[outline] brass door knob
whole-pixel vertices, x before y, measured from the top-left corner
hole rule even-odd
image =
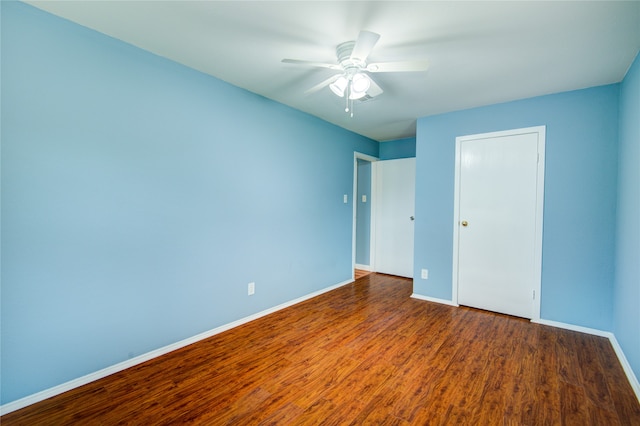
[[[461,223],[463,227],[467,227],[468,226],[468,222],[466,221],[462,221]]]

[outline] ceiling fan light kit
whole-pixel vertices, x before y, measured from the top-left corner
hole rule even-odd
[[[353,100],[358,100],[366,97],[370,99],[380,95],[383,91],[367,73],[388,72],[426,71],[429,64],[425,61],[393,62],[367,64],[366,60],[380,37],[380,35],[369,31],[361,31],[357,40],[341,43],[336,47],[337,64],[332,64],[291,59],[283,59],[281,62],[337,70],[342,73],[332,77],[309,90],[308,93],[321,89],[328,85],[332,92],[340,97],[346,97],[346,104],[345,111],[353,117]]]
[[[344,97],[348,89],[350,99],[359,99],[365,96],[371,84],[370,80],[364,73],[357,73],[352,76],[344,75],[339,76],[334,82],[329,85],[330,89],[339,97]]]
[[[361,73],[357,73],[352,77],[351,84],[351,93],[352,93],[351,97],[357,96],[356,99],[363,97],[366,93],[370,86],[370,80],[365,74]]]
[[[341,75],[338,79],[329,85],[330,89],[339,97],[343,97],[346,89],[349,83],[346,77]]]

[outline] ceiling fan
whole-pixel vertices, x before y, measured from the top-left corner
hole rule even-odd
[[[367,63],[367,58],[380,37],[378,33],[362,30],[356,41],[349,41],[339,44],[336,49],[337,63],[325,63],[292,59],[282,59],[283,63],[331,69],[340,72],[307,90],[305,93],[313,93],[327,86],[338,96],[347,98],[345,111],[353,116],[353,100],[359,100],[370,99],[383,93],[383,89],[367,74],[382,72],[407,72],[426,71],[428,67],[428,61],[414,61]]]

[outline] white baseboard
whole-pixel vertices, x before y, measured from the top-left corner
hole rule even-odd
[[[273,307],[199,334],[119,363],[39,392],[5,404],[0,407],[0,415],[4,415],[84,385],[134,366],[210,337],[278,311],[354,282],[350,279],[342,282]]]
[[[276,306],[180,341],[141,355],[95,372],[0,406],[0,415],[4,415],[97,380],[181,348],[270,314],[351,283],[354,280],[347,280],[337,284]],[[640,384],[614,334],[610,332],[548,320],[540,319],[531,322],[608,338],[639,401],[640,401]],[[417,299],[453,306],[459,306],[451,301],[442,299],[425,296],[414,293],[410,297]]]
[[[362,270],[366,271],[373,272],[373,270],[372,266],[369,265],[355,264],[355,269]]]
[[[532,319],[531,322],[569,330],[574,331],[582,332],[582,333],[594,335],[602,337],[610,338],[612,333],[596,329],[569,324],[550,320],[540,319]]]
[[[634,391],[639,402],[640,402],[640,383],[637,377],[634,373],[625,355],[614,334],[612,332],[610,339],[610,341],[617,356]]]
[[[413,293],[411,296],[411,298],[438,303],[456,307],[460,306],[459,305],[449,300],[431,297]]]
[[[539,319],[532,322],[555,327],[594,335],[602,337],[608,338],[614,350],[632,388],[639,402],[640,402],[640,384],[625,355],[622,348],[613,333],[605,331],[558,322],[549,320]]]

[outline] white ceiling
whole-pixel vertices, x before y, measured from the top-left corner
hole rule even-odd
[[[392,140],[415,135],[415,120],[419,117],[540,95],[620,82],[640,48],[640,1],[566,1],[501,1],[497,2],[479,1],[375,1],[148,1],[31,1],[27,3],[157,54],[378,141]],[[312,94],[303,92],[336,73],[330,69],[310,68],[281,63],[282,58],[289,58],[336,63],[335,47],[342,42],[355,39],[362,28],[382,35],[368,61],[379,62],[427,59],[431,65],[427,72],[407,73],[377,73],[372,76],[385,92],[372,100],[356,105],[353,119],[344,112],[344,99],[337,97],[327,88]]]

